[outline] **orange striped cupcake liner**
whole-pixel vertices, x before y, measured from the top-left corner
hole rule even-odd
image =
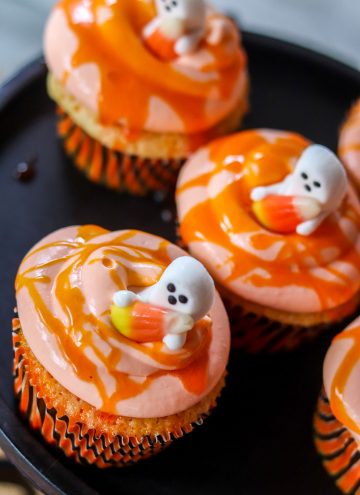
[[[336,484],[343,493],[351,495],[360,495],[360,450],[355,440],[348,431],[334,416],[331,410],[328,398],[323,390],[319,398],[314,418],[314,439],[316,448],[322,459],[323,465],[327,472],[333,477]]]
[[[68,416],[60,416],[54,407],[49,403],[49,399],[41,393],[38,386],[33,385],[31,372],[28,368],[20,336],[21,329],[19,319],[13,319],[13,338],[14,360],[13,366],[14,382],[14,388],[21,415],[29,423],[32,428],[40,433],[47,443],[63,451],[66,456],[81,464],[97,466],[99,468],[122,467],[130,465],[138,461],[149,457],[163,450],[175,440],[184,436],[203,423],[208,414],[203,414],[197,421],[177,430],[166,434],[135,437],[116,435],[115,437],[103,433],[99,434],[95,429],[90,429],[84,424],[71,421]]]
[[[90,181],[103,185],[119,192],[127,192],[134,195],[141,196],[158,191],[168,192],[174,188],[180,170],[186,159],[153,159],[130,155],[110,149],[91,137],[76,124],[61,108],[57,106],[57,114],[58,118],[57,129],[58,135],[62,140],[66,154],[71,158],[78,170],[85,174]]]
[[[312,341],[329,328],[328,324],[321,324],[310,327],[305,327],[298,325],[285,324],[268,318],[249,311],[225,298],[223,300],[229,317],[232,335],[232,344],[233,348],[238,348],[250,353],[269,352],[267,353],[284,352],[289,352],[295,350],[303,344]]]

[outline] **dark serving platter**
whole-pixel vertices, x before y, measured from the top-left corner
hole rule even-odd
[[[60,453],[48,447],[18,416],[12,389],[11,321],[14,304],[14,279],[18,264],[28,249],[46,233],[67,225],[90,223],[99,224],[110,229],[137,228],[175,239],[174,223],[170,221],[172,205],[153,198],[139,199],[118,195],[88,182],[68,162],[55,135],[54,106],[47,97],[45,87],[45,67],[40,59],[26,67],[0,90],[0,277],[1,295],[0,318],[0,443],[8,457],[29,480],[47,494],[89,495],[102,494],[213,494],[336,495],[338,491],[323,469],[314,448],[312,438],[312,416],[321,384],[322,361],[332,335],[327,335],[292,354],[251,356],[235,350],[231,355],[228,383],[217,409],[204,426],[152,459],[122,470],[100,470],[75,465]],[[324,56],[271,38],[247,33],[244,40],[249,56],[252,84],[251,99],[252,111],[246,121],[246,127],[268,127],[298,131],[315,141],[336,149],[339,127],[349,106],[360,95],[360,73]],[[14,180],[16,165],[35,156],[37,172],[33,180],[25,183]]]

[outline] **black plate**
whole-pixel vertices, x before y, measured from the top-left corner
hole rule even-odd
[[[0,442],[11,460],[31,481],[48,494],[172,494],[220,494],[329,495],[338,493],[332,481],[323,470],[312,443],[312,416],[321,383],[322,361],[331,336],[327,335],[316,342],[290,355],[249,356],[237,351],[232,354],[227,388],[215,412],[205,425],[158,456],[127,469],[106,471],[77,466],[46,446],[18,417],[12,391],[11,363],[12,357],[10,323],[14,301],[13,283],[18,264],[28,249],[44,235],[60,227],[73,224],[95,223],[111,229],[140,228],[174,240],[174,224],[161,219],[164,205],[151,199],[137,199],[118,195],[89,183],[68,163],[55,136],[55,121],[52,104],[45,93],[45,69],[41,61],[35,61],[0,90],[0,264],[1,268],[0,361],[1,382],[0,395]],[[246,123],[248,127],[264,126],[297,131],[317,142],[336,148],[339,126],[348,108],[360,92],[360,74],[344,65],[310,51],[262,36],[247,33],[244,37],[249,56],[252,80],[252,112]],[[37,174],[33,181],[25,184],[14,180],[13,173],[17,163],[34,154],[38,157]]]
[[[20,493],[23,495],[36,495],[35,489],[28,485],[28,484],[19,473],[17,469],[12,465],[8,462],[0,458],[0,494],[6,495],[9,493],[8,490],[12,493]]]

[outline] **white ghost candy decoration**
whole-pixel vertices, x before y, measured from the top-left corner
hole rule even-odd
[[[206,315],[214,302],[215,289],[213,280],[203,265],[197,260],[189,256],[185,256],[176,259],[169,265],[158,282],[154,285],[146,289],[139,294],[142,300],[148,303],[183,313],[191,316],[196,322]]]
[[[260,201],[271,195],[300,197],[315,200],[320,206],[318,215],[314,218],[305,221],[297,226],[296,233],[306,236],[312,234],[329,215],[338,209],[345,197],[348,185],[347,175],[342,164],[336,155],[329,149],[321,145],[311,145],[305,150],[296,164],[293,173],[287,176],[282,182],[267,186],[262,187],[258,187],[252,190],[250,198],[254,201]]]
[[[206,21],[207,9],[205,0],[156,0],[157,15],[150,23],[146,25],[143,31],[143,37],[145,42],[151,51],[161,59],[169,61],[179,56],[185,55],[194,52],[205,35],[206,29]]]
[[[129,291],[120,291],[115,294],[113,300],[115,305],[126,308],[137,300],[155,307],[162,308],[178,314],[177,320],[169,319],[169,332],[164,336],[163,341],[171,351],[182,348],[185,343],[187,333],[193,326],[195,322],[206,316],[214,303],[215,293],[215,286],[213,280],[203,265],[197,260],[189,256],[185,256],[176,259],[168,266],[157,283],[137,293]]]

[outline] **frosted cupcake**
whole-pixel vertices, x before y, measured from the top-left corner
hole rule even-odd
[[[15,390],[21,412],[35,430],[39,430],[47,442],[63,450],[65,454],[78,462],[95,465],[101,468],[126,465],[157,452],[201,424],[214,406],[223,386],[230,343],[228,319],[211,277],[200,262],[184,254],[179,248],[158,237],[137,231],[110,232],[95,226],[65,228],[47,236],[30,251],[21,264],[16,281],[18,317],[13,323]]]
[[[293,349],[302,341],[311,338],[321,330],[353,313],[359,302],[360,275],[359,271],[360,211],[358,200],[348,182],[343,166],[332,152],[321,146],[313,145],[300,135],[281,131],[251,130],[215,141],[195,154],[184,167],[178,181],[176,197],[180,225],[179,233],[183,243],[195,257],[202,261],[214,278],[228,306],[235,343],[251,351]]]
[[[179,169],[189,154],[214,137],[233,131],[238,127],[247,108],[248,84],[246,57],[240,43],[238,30],[232,21],[208,6],[204,0],[159,0],[155,2],[143,0],[124,0],[120,2],[73,0],[59,0],[46,25],[44,45],[46,61],[49,69],[48,86],[49,95],[58,105],[58,133],[63,139],[66,152],[90,180],[120,191],[124,190],[140,195],[152,190],[168,190],[174,186]]]
[[[318,450],[323,459],[323,466],[334,479],[340,490],[347,494],[358,494],[360,483],[360,377],[360,317],[347,328],[335,338],[327,354],[324,365],[324,389],[319,400],[314,420],[315,442]]]
[[[360,98],[354,105],[349,113],[345,122],[341,129],[339,144],[339,155],[359,192],[360,190]]]

